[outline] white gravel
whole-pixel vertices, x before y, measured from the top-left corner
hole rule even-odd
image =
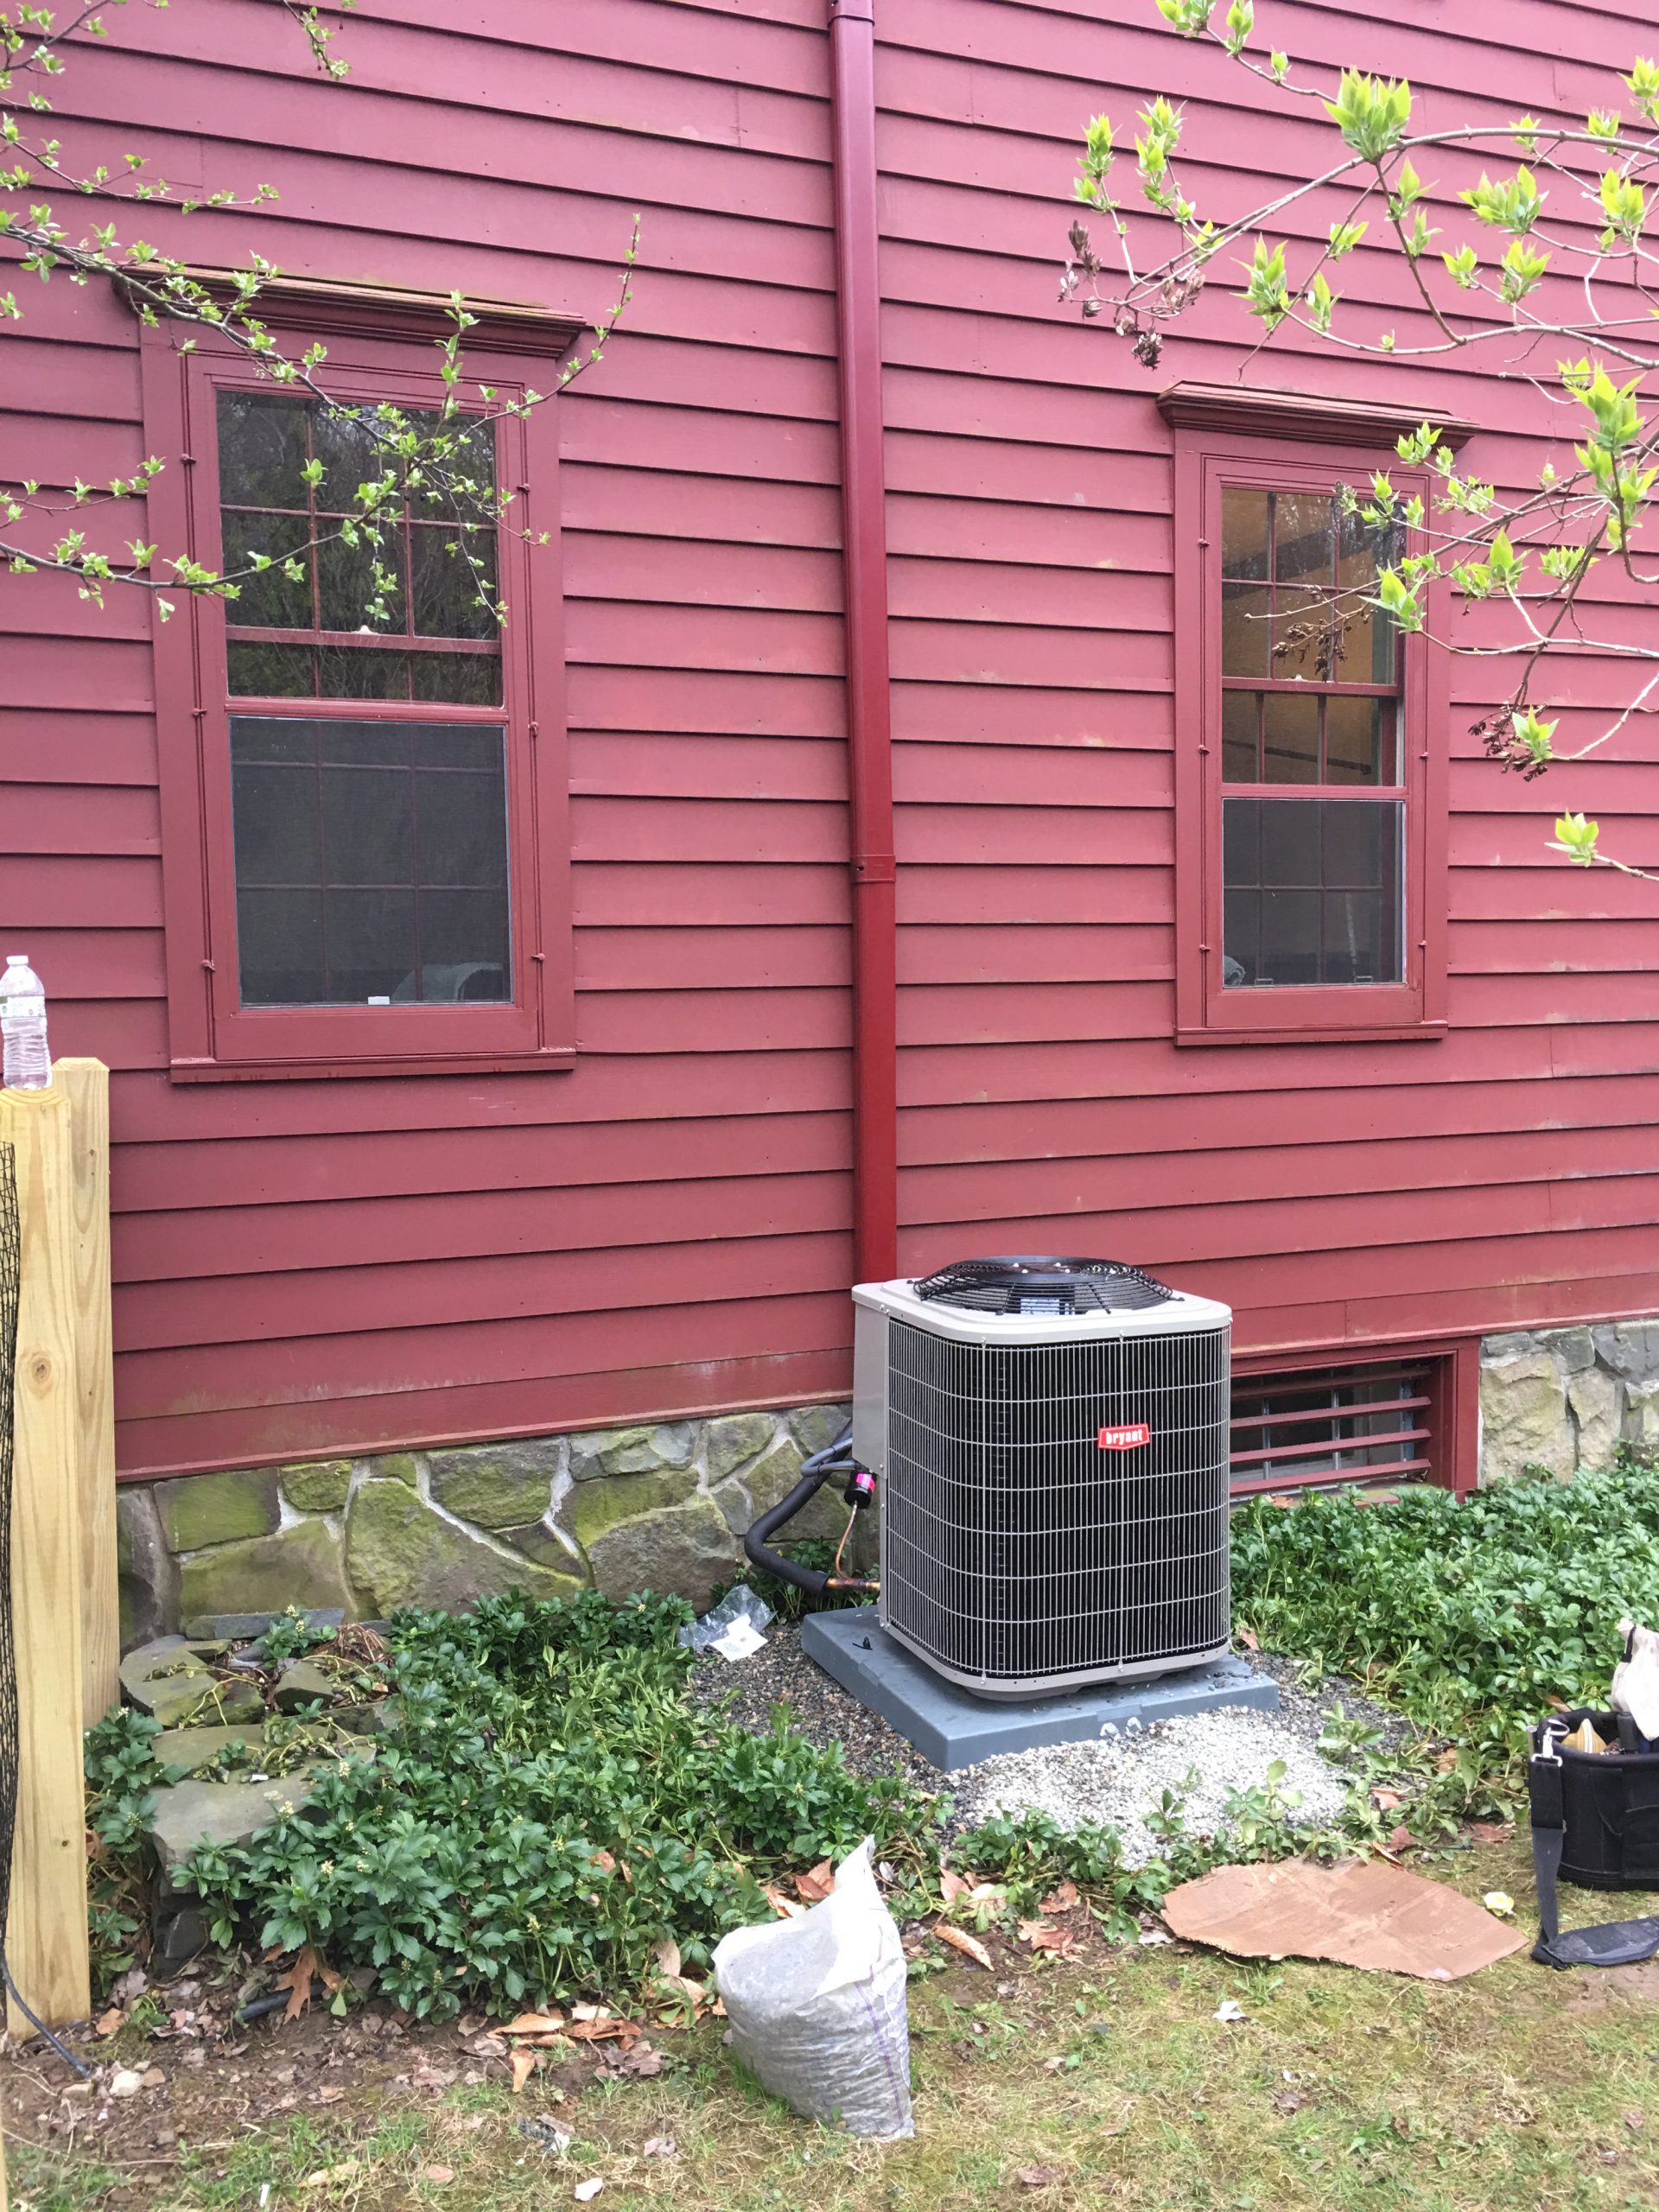
[[[1281,1796],[1301,1796],[1291,1815],[1299,1824],[1325,1825],[1340,1814],[1346,1793],[1343,1775],[1278,1716],[1251,1708],[1229,1707],[1141,1727],[1132,1722],[1124,1733],[995,1757],[949,1777],[960,1819],[971,1826],[995,1814],[1046,1813],[1066,1828],[1090,1821],[1117,1830],[1127,1865],[1137,1866],[1159,1855],[1162,1847],[1143,1822],[1167,1787],[1182,1797],[1188,1833],[1208,1837],[1222,1830],[1227,1791],[1264,1787],[1273,1762],[1284,1761]],[[1184,1785],[1192,1769],[1198,1778],[1189,1792]]]

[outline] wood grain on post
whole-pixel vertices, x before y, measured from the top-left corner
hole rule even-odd
[[[98,1060],[73,1058],[55,1063],[53,1085],[66,1091],[70,1107],[76,1274],[73,1307],[77,1328],[76,1367],[80,1435],[79,1464],[83,1571],[81,1595],[84,1724],[92,1726],[118,1702],[119,1634],[112,1370],[109,1179],[109,1070]]]
[[[82,1745],[82,1421],[76,1355],[81,1332],[77,1301],[86,1291],[77,1254],[73,1121],[68,1091],[56,1085],[44,1091],[0,1090],[0,1137],[14,1147],[22,1249],[15,1395],[11,1585],[19,1718],[17,1811],[6,1950],[13,1981],[35,2012],[52,2026],[87,2016],[90,2002]],[[14,2035],[32,2032],[10,1999],[7,2022]]]

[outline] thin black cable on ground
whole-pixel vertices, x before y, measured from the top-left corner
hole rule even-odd
[[[8,1926],[18,1784],[19,1719],[11,1599],[11,1536],[15,1377],[21,1274],[21,1235],[13,1146],[0,1141],[0,1980],[23,2016],[74,2071],[87,2078],[93,2070],[75,2056],[37,2017],[16,1987],[5,1956],[4,1934]]]

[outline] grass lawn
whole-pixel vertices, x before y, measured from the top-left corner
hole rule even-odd
[[[44,2091],[45,2067],[14,2058],[4,2069],[15,2205],[40,2212],[240,2212],[292,2206],[483,2212],[573,2203],[579,2182],[601,2177],[603,2212],[649,2206],[682,2212],[866,2212],[872,2207],[1130,2207],[1147,2212],[1559,2211],[1659,2204],[1659,1967],[1556,1974],[1518,1955],[1459,1985],[1434,1985],[1297,1963],[1247,1966],[1177,1946],[1126,1949],[1092,1941],[1077,1961],[1039,1965],[993,1936],[995,1974],[954,1961],[911,1989],[918,2136],[908,2144],[862,2145],[801,2122],[739,2078],[714,2022],[690,2032],[652,2031],[666,2064],[654,2079],[606,2077],[584,2056],[513,2097],[499,2060],[473,2085],[394,2087],[396,2075],[465,2064],[454,2030],[412,2031],[391,2050],[323,2017],[249,2032],[243,2045],[193,2071],[176,2063],[185,2045],[121,2041],[121,2055],[168,2078],[96,2121],[99,2101]],[[1433,1869],[1468,1891],[1507,1887],[1524,1917],[1531,1897],[1523,1841],[1456,1853]],[[1568,1896],[1580,1920],[1656,1909],[1659,1899]],[[519,2123],[545,2119],[575,2137],[563,2155],[527,2139]],[[1249,2015],[1239,2025],[1212,2018],[1229,1997]],[[73,2136],[48,2134],[50,2119],[74,2111]],[[666,2136],[673,2155],[645,2157],[645,2143]]]

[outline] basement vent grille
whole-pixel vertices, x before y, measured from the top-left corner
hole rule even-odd
[[[1227,1643],[1230,1600],[1226,1455],[1229,1340],[1225,1327],[1020,1344],[959,1341],[893,1319],[888,1325],[882,1563],[883,1618],[912,1647],[955,1677],[1031,1686],[1210,1654]],[[1108,1434],[1130,1448],[1103,1448]]]
[[[1231,1480],[1233,1497],[1352,1483],[1434,1478],[1433,1376],[1428,1364],[1393,1364],[1330,1367],[1277,1375],[1236,1376],[1232,1386]]]

